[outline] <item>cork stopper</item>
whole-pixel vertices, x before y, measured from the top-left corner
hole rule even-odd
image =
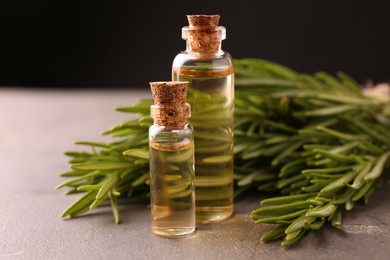
[[[220,15],[187,15],[187,17],[189,24],[190,27],[198,26],[205,27],[209,27],[213,28],[218,27],[219,23]]]
[[[221,42],[225,37],[226,32],[225,28],[219,25],[220,15],[187,15],[189,26],[183,28],[183,38],[187,40],[187,50],[191,52],[210,56],[221,51]]]
[[[151,115],[154,119],[154,123],[159,125],[164,126],[168,129],[178,129],[184,127],[188,123],[188,119],[190,116],[190,105],[186,103],[189,81],[159,81],[155,82],[150,82],[150,84],[152,95],[155,104],[151,106]]]

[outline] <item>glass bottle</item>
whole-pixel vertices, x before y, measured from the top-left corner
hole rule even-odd
[[[187,122],[190,115],[190,106],[186,101],[188,86],[188,82],[178,82],[170,81],[168,82],[150,82],[151,89],[154,103],[151,107],[151,113],[154,123],[149,128],[150,189],[151,205],[151,228],[153,233],[159,236],[168,237],[180,237],[192,234],[195,230],[196,221],[195,216],[194,160],[194,142],[193,127]]]
[[[194,128],[195,138],[195,170],[196,218],[198,223],[208,223],[219,222],[231,216],[233,212],[233,153],[234,81],[234,72],[232,58],[229,53],[221,50],[221,42],[226,36],[226,29],[218,25],[220,15],[188,15],[189,26],[182,27],[182,37],[186,42],[186,50],[178,53],[174,59],[172,67],[172,80],[189,81],[188,101],[191,105],[192,113],[190,121]]]

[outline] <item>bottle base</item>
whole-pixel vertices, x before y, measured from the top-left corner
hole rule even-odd
[[[233,206],[224,206],[220,207],[197,207],[196,210],[196,223],[203,224],[218,223],[223,221],[229,218],[233,215]]]
[[[195,230],[195,228],[193,227],[187,228],[189,227],[181,228],[164,228],[152,227],[152,232],[156,235],[161,237],[170,238],[183,238],[189,236],[193,234]]]

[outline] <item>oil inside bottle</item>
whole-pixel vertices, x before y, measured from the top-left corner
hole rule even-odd
[[[177,143],[173,146],[151,141],[149,144],[151,165],[150,171],[151,175],[151,185],[153,188],[151,191],[151,224],[152,232],[159,236],[168,237],[177,237],[189,235],[195,231],[195,213],[194,182],[194,145],[193,141]]]
[[[203,70],[200,64],[188,65],[173,70],[173,78],[177,80],[189,81],[188,100],[192,108],[192,116],[189,121],[194,128],[195,140],[195,170],[196,218],[197,223],[208,223],[219,222],[231,216],[233,212],[233,140],[234,76],[232,67],[215,67],[207,65]]]

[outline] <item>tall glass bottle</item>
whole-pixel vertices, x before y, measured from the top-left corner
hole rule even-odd
[[[186,42],[186,50],[177,54],[173,62],[172,71],[172,80],[189,81],[188,101],[191,105],[192,113],[190,121],[194,128],[195,138],[195,169],[196,219],[198,223],[210,223],[222,221],[232,215],[233,211],[233,136],[234,84],[234,71],[231,55],[221,49],[221,42],[226,36],[226,31],[224,27],[218,25],[220,15],[188,15],[189,26],[182,27],[182,37]]]
[[[154,119],[154,123],[149,129],[149,158],[150,166],[151,228],[154,234],[165,237],[180,237],[192,234],[195,230],[196,221],[195,214],[194,160],[194,139],[192,126],[187,122],[190,115],[190,105],[186,102],[188,82],[173,82],[150,82],[154,103],[151,107],[151,115]]]

